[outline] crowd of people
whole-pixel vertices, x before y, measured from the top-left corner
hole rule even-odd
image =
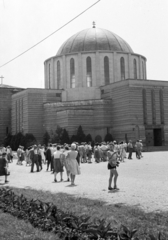
[[[58,172],[60,175],[60,181],[63,181],[63,172],[65,167],[68,182],[71,181],[71,185],[75,185],[75,176],[81,173],[80,166],[82,163],[86,163],[91,164],[94,160],[95,163],[106,162],[107,160],[108,164],[107,167],[110,172],[108,190],[117,189],[117,180],[118,176],[117,167],[120,162],[124,162],[128,151],[128,159],[132,159],[132,155],[133,151],[135,151],[137,159],[141,159],[142,155],[143,145],[141,140],[137,140],[134,145],[131,140],[127,143],[123,141],[119,143],[115,141],[111,142],[107,142],[97,143],[93,146],[90,141],[88,144],[84,142],[80,144],[76,142],[70,145],[65,143],[64,145],[56,144],[48,144],[48,146],[34,145],[29,148],[25,150],[23,146],[19,146],[16,152],[18,165],[23,165],[23,161],[26,161],[26,166],[30,166],[30,172],[33,173],[35,169],[38,172],[40,172],[46,164],[46,171],[51,171],[54,175],[54,182],[57,182]],[[13,161],[13,152],[9,145],[7,148],[3,147],[0,148],[0,176],[5,175],[5,181],[7,184],[7,177],[9,174],[8,168],[8,164]],[[112,179],[114,183],[114,187],[112,189]],[[1,171],[3,165],[5,170]]]

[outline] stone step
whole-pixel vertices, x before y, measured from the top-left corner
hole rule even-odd
[[[145,146],[144,145],[143,151],[148,152],[161,151],[168,151],[168,147],[166,146],[147,146],[149,147]]]

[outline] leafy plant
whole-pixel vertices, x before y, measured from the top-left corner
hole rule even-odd
[[[60,239],[69,240],[132,240],[141,240],[134,236],[138,229],[129,230],[126,226],[122,225],[120,230],[112,227],[111,223],[107,223],[105,219],[96,219],[92,222],[90,222],[90,217],[82,215],[83,216],[76,216],[69,212],[65,212],[57,208],[53,203],[49,202],[43,202],[37,199],[33,199],[29,200],[22,195],[18,196],[10,189],[6,188],[0,188],[0,209],[4,212],[9,213],[17,218],[25,220],[30,222],[34,228],[38,228],[43,231],[52,232],[56,234]],[[146,240],[167,240],[161,237],[161,233],[158,233],[158,236],[151,235],[147,236]]]

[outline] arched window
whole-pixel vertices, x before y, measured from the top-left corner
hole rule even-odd
[[[57,61],[57,89],[60,89],[61,75],[60,62],[61,61]]]
[[[86,66],[87,70],[86,68],[87,72],[86,78],[87,82],[87,87],[91,87],[92,85],[92,71],[91,58],[89,57],[87,57],[86,62]]]
[[[109,84],[110,80],[109,75],[109,58],[106,56],[104,59],[104,71],[105,85]]]
[[[125,62],[123,57],[121,57],[120,61],[121,75],[121,80],[124,80],[125,78]]]
[[[51,89],[51,74],[50,63],[49,66],[49,89]]]
[[[73,58],[71,58],[70,61],[70,88],[75,88],[75,62]]]
[[[145,79],[144,74],[144,64],[142,60],[142,79]]]
[[[137,66],[136,59],[134,59],[133,63],[134,75],[134,79],[137,79]]]

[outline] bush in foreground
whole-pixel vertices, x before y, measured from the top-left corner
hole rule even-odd
[[[123,226],[119,230],[112,227],[110,222],[107,224],[105,219],[97,220],[90,222],[90,217],[82,216],[78,217],[68,212],[64,212],[56,207],[53,203],[49,202],[45,203],[39,200],[35,199],[30,200],[26,199],[23,195],[17,196],[11,189],[1,188],[0,191],[0,207],[4,212],[9,213],[18,218],[23,220],[28,221],[33,225],[33,227],[41,229],[43,231],[52,232],[56,234],[61,239],[70,240],[68,239],[77,240],[87,240],[91,239],[104,240],[104,239],[108,240],[112,239],[121,240],[139,240],[139,238],[133,236],[137,230],[129,230],[127,227]],[[149,235],[146,239],[155,240],[164,240],[159,232],[158,237],[154,237],[153,235]]]

